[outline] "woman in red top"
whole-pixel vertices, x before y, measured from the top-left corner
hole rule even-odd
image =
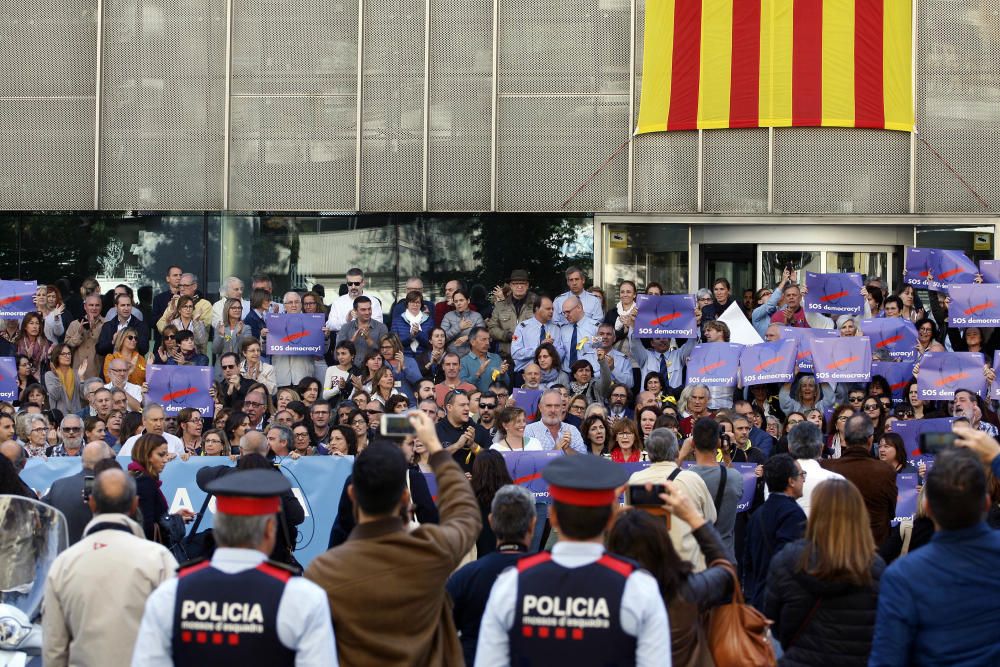
[[[638,428],[632,419],[619,419],[612,428],[613,444],[610,456],[612,461],[622,463],[638,462],[646,459],[646,454],[642,447],[642,441]]]

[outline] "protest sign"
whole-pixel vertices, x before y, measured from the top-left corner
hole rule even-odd
[[[267,353],[273,355],[310,355],[323,354],[324,348],[324,335],[322,330],[325,324],[325,315],[318,313],[299,313],[295,314],[281,313],[268,313],[266,317],[267,335]]]
[[[902,520],[907,519],[912,520],[915,516],[917,505],[917,493],[918,475],[915,473],[901,473],[896,476],[897,494],[896,510],[894,520],[891,522],[893,526],[897,524]]]
[[[995,377],[995,378],[990,388],[990,399],[1000,399],[1000,375]],[[1000,350],[994,351],[993,369],[1000,369],[998,365],[1000,362]]]
[[[695,314],[696,301],[694,295],[643,295],[637,297],[638,310],[635,323],[637,337],[645,339],[654,338],[691,338],[697,334],[697,324]]]
[[[551,450],[549,451],[514,452],[502,452],[508,471],[514,483],[523,486],[533,493],[536,501],[548,504],[550,500],[547,482],[542,477],[542,472],[545,466],[553,460],[564,455],[561,450]]]
[[[943,291],[945,287],[956,284],[971,284],[979,270],[975,263],[961,251],[954,250],[931,249],[929,273],[927,283],[928,290]]]
[[[927,248],[916,248],[910,247],[906,249],[905,265],[905,283],[912,286],[926,288],[928,284],[928,280],[930,273],[932,250]]]
[[[7,319],[20,319],[30,312],[37,311],[34,301],[37,288],[37,281],[24,281],[0,280],[0,318]]]
[[[983,354],[966,352],[927,352],[920,361],[918,378],[918,389],[920,398],[924,400],[952,400],[956,389],[968,389],[980,396],[986,396],[986,381],[984,375],[985,360]]]
[[[852,336],[836,338],[822,338],[814,340],[812,344],[816,381],[821,382],[869,382],[871,378],[871,363],[872,359],[870,341],[867,337]]]
[[[0,400],[11,402],[18,400],[18,396],[19,390],[17,376],[17,361],[15,357],[0,357]]]
[[[812,372],[814,368],[812,349],[812,342],[817,338],[840,338],[839,330],[831,329],[817,329],[797,327],[790,327],[782,326],[780,330],[782,339],[794,339],[797,343],[796,368],[797,372]]]
[[[893,423],[893,432],[897,434],[903,439],[906,451],[910,455],[915,456],[919,455],[919,444],[920,434],[924,432],[933,433],[944,433],[952,431],[953,418],[933,418],[931,419],[899,420]]]
[[[695,346],[686,365],[689,384],[699,383],[711,386],[735,386],[738,375],[740,356],[743,346],[738,344],[721,342],[699,344]]]
[[[740,357],[740,375],[743,386],[750,386],[758,384],[779,383],[790,382],[794,377],[796,361],[797,343],[792,339],[768,342],[744,347]]]
[[[858,325],[864,336],[870,337],[873,353],[886,352],[890,359],[902,361],[916,361],[918,336],[914,323],[901,317],[891,318],[876,318],[862,319]]]
[[[197,409],[202,416],[214,416],[215,403],[209,392],[213,382],[214,368],[205,366],[155,365],[148,366],[147,377],[148,390],[146,398],[150,402],[160,404],[168,416],[176,415],[185,408]]]
[[[1000,325],[1000,284],[956,284],[948,287],[950,302],[948,309],[948,325],[957,328],[980,327],[995,327]]]
[[[861,273],[820,273],[806,272],[806,285],[808,289],[804,299],[804,308],[808,312],[857,315],[862,313],[864,306],[864,298],[861,293],[863,286]]]
[[[756,471],[757,464],[753,463],[738,462],[734,463],[730,466],[740,472],[743,483],[743,492],[740,500],[737,506],[737,512],[746,512],[751,508],[756,490],[756,486],[757,482]]]
[[[525,418],[528,423],[535,422],[538,418],[538,406],[542,392],[540,389],[532,389],[516,388],[512,390],[512,395],[515,405],[525,411]]]
[[[979,260],[979,271],[985,283],[994,284],[1000,284],[1000,260]]]
[[[872,361],[871,372],[872,377],[879,376],[883,377],[889,384],[894,402],[904,402],[909,399],[903,393],[911,378],[915,362]]]

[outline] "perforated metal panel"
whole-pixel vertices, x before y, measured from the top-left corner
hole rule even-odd
[[[589,97],[501,98],[498,111],[497,186],[497,209],[507,211],[558,211],[580,186],[584,186],[564,210],[577,211],[621,211],[626,209],[626,150],[620,149],[627,137],[627,96],[595,96]],[[610,159],[609,163],[595,178],[587,180]]]
[[[94,99],[74,99],[0,100],[0,209],[21,210],[43,209],[50,210],[80,210],[93,208],[94,123]]]
[[[996,3],[979,0],[921,0],[918,45],[917,126],[921,136],[931,147],[917,141],[917,210],[921,212],[986,212],[980,198],[995,212],[1000,208],[1000,72],[1000,15]]]
[[[747,214],[761,214],[767,212],[767,190],[768,130],[764,128],[726,129],[705,131],[703,135],[703,210],[707,212],[717,212]]]
[[[492,0],[432,0],[430,31],[430,90],[428,164],[428,209],[433,210],[489,210],[490,198],[492,47]]]
[[[908,211],[909,133],[893,131],[831,128],[776,128],[774,154],[774,212],[782,213],[894,214]]]
[[[499,48],[499,90],[501,94],[603,93],[628,94],[629,54],[629,22],[630,4],[628,0],[564,0],[560,2],[533,2],[529,0],[500,0],[498,40]]]
[[[363,60],[361,209],[371,211],[411,211],[422,209],[424,53],[425,3],[417,0],[373,0],[365,5],[364,46]]]
[[[155,3],[144,0],[105,0],[104,9],[103,86],[101,168],[101,206],[107,209],[219,209],[222,203],[225,45],[225,0],[203,0],[195,5],[181,0],[165,0]]]
[[[232,108],[230,168],[230,208],[240,210],[349,210],[354,208],[355,138],[355,99],[343,96],[324,97],[234,98]]]

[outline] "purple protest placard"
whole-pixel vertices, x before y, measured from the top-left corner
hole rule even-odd
[[[892,423],[892,431],[900,436],[903,440],[907,454],[911,456],[916,456],[920,455],[919,446],[920,434],[924,432],[933,433],[944,433],[952,431],[953,418],[934,418],[930,419],[901,420]]]
[[[700,344],[695,346],[687,363],[688,383],[700,383],[712,386],[735,386],[737,381],[740,355],[744,346],[734,343],[716,342]]]
[[[835,329],[818,329],[795,327],[780,327],[782,339],[794,339],[797,343],[797,362],[796,371],[801,372],[812,372],[814,368],[812,349],[812,341],[818,338],[840,338],[840,333]]]
[[[0,357],[0,400],[10,402],[15,402],[18,398],[17,363],[16,357]]]
[[[433,501],[437,503],[437,495],[438,489],[436,475],[432,472],[422,473],[427,484],[429,492]]]
[[[730,466],[740,472],[743,483],[743,494],[737,506],[737,512],[744,512],[749,510],[752,504],[756,490],[757,477],[755,472],[758,465],[754,463],[735,462]]]
[[[962,251],[954,250],[931,249],[930,273],[927,283],[928,290],[942,291],[947,286],[957,284],[972,284],[979,269]]]
[[[562,451],[552,449],[552,451],[510,452],[502,452],[509,473],[514,483],[523,486],[533,493],[537,502],[549,502],[548,484],[542,477],[542,471],[547,464],[553,460],[564,455]]]
[[[542,392],[540,389],[532,389],[516,388],[511,392],[516,406],[524,410],[526,421],[530,423],[538,420],[538,406]]]
[[[903,393],[911,378],[915,362],[872,361],[871,376],[880,376],[886,379],[889,384],[894,402],[904,402],[908,399]]]
[[[311,355],[322,354],[324,349],[324,335],[322,330],[325,324],[325,315],[318,313],[300,313],[296,314],[280,313],[268,313],[266,317],[267,335],[267,353],[273,355]]]
[[[808,289],[804,299],[804,309],[809,312],[856,315],[862,313],[864,306],[864,297],[860,294],[864,284],[860,273],[820,273],[806,272],[806,285]]]
[[[915,515],[917,507],[917,493],[918,475],[915,473],[901,473],[896,476],[897,496],[895,518],[891,523],[894,525],[905,519],[913,519]]]
[[[890,359],[902,361],[915,361],[917,353],[918,335],[914,324],[909,320],[899,317],[879,318],[862,319],[859,325],[861,332],[866,336],[870,338],[873,352],[885,351]]]
[[[992,284],[1000,284],[1000,260],[979,260],[979,271],[983,278],[984,282]]]
[[[695,295],[683,294],[685,295],[641,295],[637,297],[638,310],[635,321],[636,333],[637,337],[645,339],[654,338],[691,338],[697,334],[697,324],[695,314]]]
[[[980,396],[986,396],[986,382],[983,371],[985,360],[983,354],[966,352],[928,352],[923,357],[919,365],[918,384],[919,397],[924,400],[952,400],[956,389],[968,389]]]
[[[191,408],[198,410],[202,416],[213,416],[215,403],[209,393],[213,380],[214,369],[211,367],[199,366],[150,365],[147,370],[147,379],[148,387],[147,400],[162,406],[168,416],[178,414],[182,409]]]
[[[24,317],[27,313],[37,311],[34,301],[37,286],[37,281],[22,281],[0,280],[0,318],[7,319],[18,319]]]
[[[948,325],[957,328],[980,327],[995,327],[1000,325],[1000,284],[956,284],[948,287],[950,302],[948,309]]]
[[[994,378],[994,381],[990,388],[990,399],[1000,399],[1000,376]],[[994,352],[993,366],[993,370],[1000,369],[1000,349]]]
[[[905,283],[917,287],[927,287],[930,271],[932,250],[925,248],[915,248],[911,247],[906,249],[905,266]]]
[[[870,339],[866,337],[851,336],[847,337],[815,339],[812,344],[816,381],[821,382],[869,382],[871,378],[871,363],[872,359]]]
[[[768,342],[744,347],[740,357],[740,374],[743,386],[750,386],[760,384],[791,382],[794,376],[796,363],[797,343],[792,339]]]

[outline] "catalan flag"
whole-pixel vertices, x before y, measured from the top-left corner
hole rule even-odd
[[[647,0],[646,9],[642,85],[637,133],[676,130],[779,126],[837,126],[912,131],[914,123],[911,71],[911,0]]]

